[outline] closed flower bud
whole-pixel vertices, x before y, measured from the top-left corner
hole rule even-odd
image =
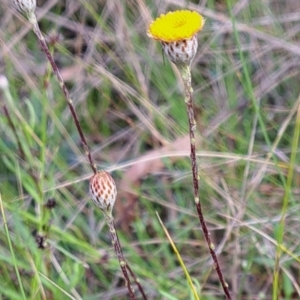
[[[34,12],[36,7],[36,0],[14,0],[12,1],[15,7],[19,12],[23,13],[30,14]]]
[[[108,172],[102,170],[95,174],[90,178],[90,185],[89,189],[90,191],[90,195],[95,205],[105,212],[109,214],[110,215],[114,206],[117,194],[116,184],[111,176]]]

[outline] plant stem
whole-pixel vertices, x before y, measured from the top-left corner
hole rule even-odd
[[[200,223],[212,258],[214,263],[215,270],[216,270],[220,281],[227,299],[231,300],[230,291],[229,293],[228,285],[225,281],[218,260],[217,256],[215,252],[215,247],[210,238],[210,234],[208,231],[206,223],[204,217],[201,204],[199,197],[199,183],[197,161],[196,156],[195,137],[196,123],[194,115],[193,102],[192,95],[193,91],[191,83],[191,72],[189,66],[184,66],[179,69],[181,73],[184,82],[185,94],[185,102],[186,104],[189,123],[189,130],[190,138],[191,154],[190,154],[192,169],[193,181],[194,199]]]
[[[138,287],[140,292],[142,295],[144,300],[147,300],[147,297],[145,293],[141,284],[140,283],[139,279],[137,278],[132,270],[128,264],[126,264],[126,267],[133,278]]]
[[[51,66],[65,97],[76,127],[82,142],[84,149],[86,155],[93,173],[96,174],[97,170],[96,166],[93,161],[90,150],[88,146],[80,124],[78,117],[68,90],[64,82],[60,72],[48,47],[43,35],[40,30],[36,17],[34,13],[30,13],[28,16],[28,20],[30,21],[33,26],[33,30],[36,35],[38,39],[42,49],[51,65]],[[131,300],[136,300],[135,294],[133,289],[127,272],[127,267],[130,272],[137,283],[140,290],[142,294],[144,299],[147,299],[143,290],[137,279],[132,271],[126,263],[124,259],[121,247],[114,224],[113,217],[109,214],[105,214],[107,223],[109,227],[112,243],[114,247],[125,281],[129,294]]]
[[[109,227],[109,229],[111,237],[112,244],[114,247],[115,252],[117,257],[119,261],[120,267],[123,274],[125,280],[125,284],[127,288],[129,293],[130,299],[135,300],[136,300],[134,290],[131,285],[130,279],[127,271],[127,267],[128,267],[124,258],[120,242],[115,228],[114,221],[112,215],[105,212],[104,212],[106,219],[107,224]]]
[[[93,161],[90,150],[88,146],[85,138],[74,106],[68,90],[64,82],[60,72],[55,62],[53,57],[50,52],[46,42],[41,32],[36,18],[34,12],[28,15],[29,20],[33,26],[33,30],[37,37],[43,51],[46,55],[52,67],[53,71],[57,78],[59,84],[62,90],[65,97],[72,116],[76,127],[80,137],[83,147],[91,168],[94,174],[98,173],[97,172],[96,166]]]

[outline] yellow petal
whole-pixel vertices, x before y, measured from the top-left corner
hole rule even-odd
[[[163,16],[163,14],[150,24],[148,31],[148,36],[154,39],[167,42],[171,42],[186,39],[188,39],[192,37],[203,28],[205,22],[203,17],[198,13],[194,11],[184,10],[179,11],[170,12]]]

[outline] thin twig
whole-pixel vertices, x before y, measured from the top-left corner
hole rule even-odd
[[[138,287],[140,292],[141,292],[142,295],[144,300],[147,300],[147,297],[145,293],[141,284],[140,283],[139,279],[137,278],[132,270],[128,264],[126,264],[126,267],[130,273]]]
[[[195,137],[196,123],[194,115],[193,102],[192,94],[193,90],[191,84],[191,72],[189,66],[185,66],[180,68],[181,74],[184,82],[185,94],[185,100],[187,111],[189,123],[190,144],[191,148],[191,154],[190,154],[192,169],[193,181],[194,199],[196,206],[199,219],[209,250],[214,263],[215,270],[216,270],[220,281],[227,299],[231,300],[230,291],[229,293],[228,285],[225,281],[218,260],[217,256],[215,252],[215,247],[211,240],[204,217],[201,204],[199,197],[199,182],[197,162],[196,156]]]
[[[125,260],[123,254],[120,242],[115,228],[114,221],[113,217],[110,215],[104,212],[106,219],[107,224],[109,227],[109,229],[111,237],[112,244],[114,247],[115,252],[117,257],[119,261],[120,267],[122,271],[125,280],[125,284],[127,288],[129,293],[130,299],[135,300],[136,300],[135,294],[133,289],[131,283],[127,270],[127,265]]]
[[[96,166],[93,161],[90,150],[88,146],[80,124],[78,117],[68,90],[64,82],[60,72],[57,66],[53,57],[50,52],[46,42],[41,32],[36,18],[34,12],[28,18],[30,22],[31,22],[33,26],[33,30],[37,37],[43,51],[46,55],[52,67],[53,71],[57,78],[59,84],[63,92],[65,97],[72,116],[83,145],[83,147],[91,168],[94,174],[98,173],[97,172]]]

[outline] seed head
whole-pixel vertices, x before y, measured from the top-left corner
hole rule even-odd
[[[36,7],[36,0],[13,0],[13,3],[15,7],[19,12],[29,14],[34,12]]]
[[[111,214],[116,199],[117,193],[116,185],[111,175],[107,172],[102,170],[95,174],[90,178],[90,185],[89,187],[90,195],[95,205],[105,212],[109,214]]]

